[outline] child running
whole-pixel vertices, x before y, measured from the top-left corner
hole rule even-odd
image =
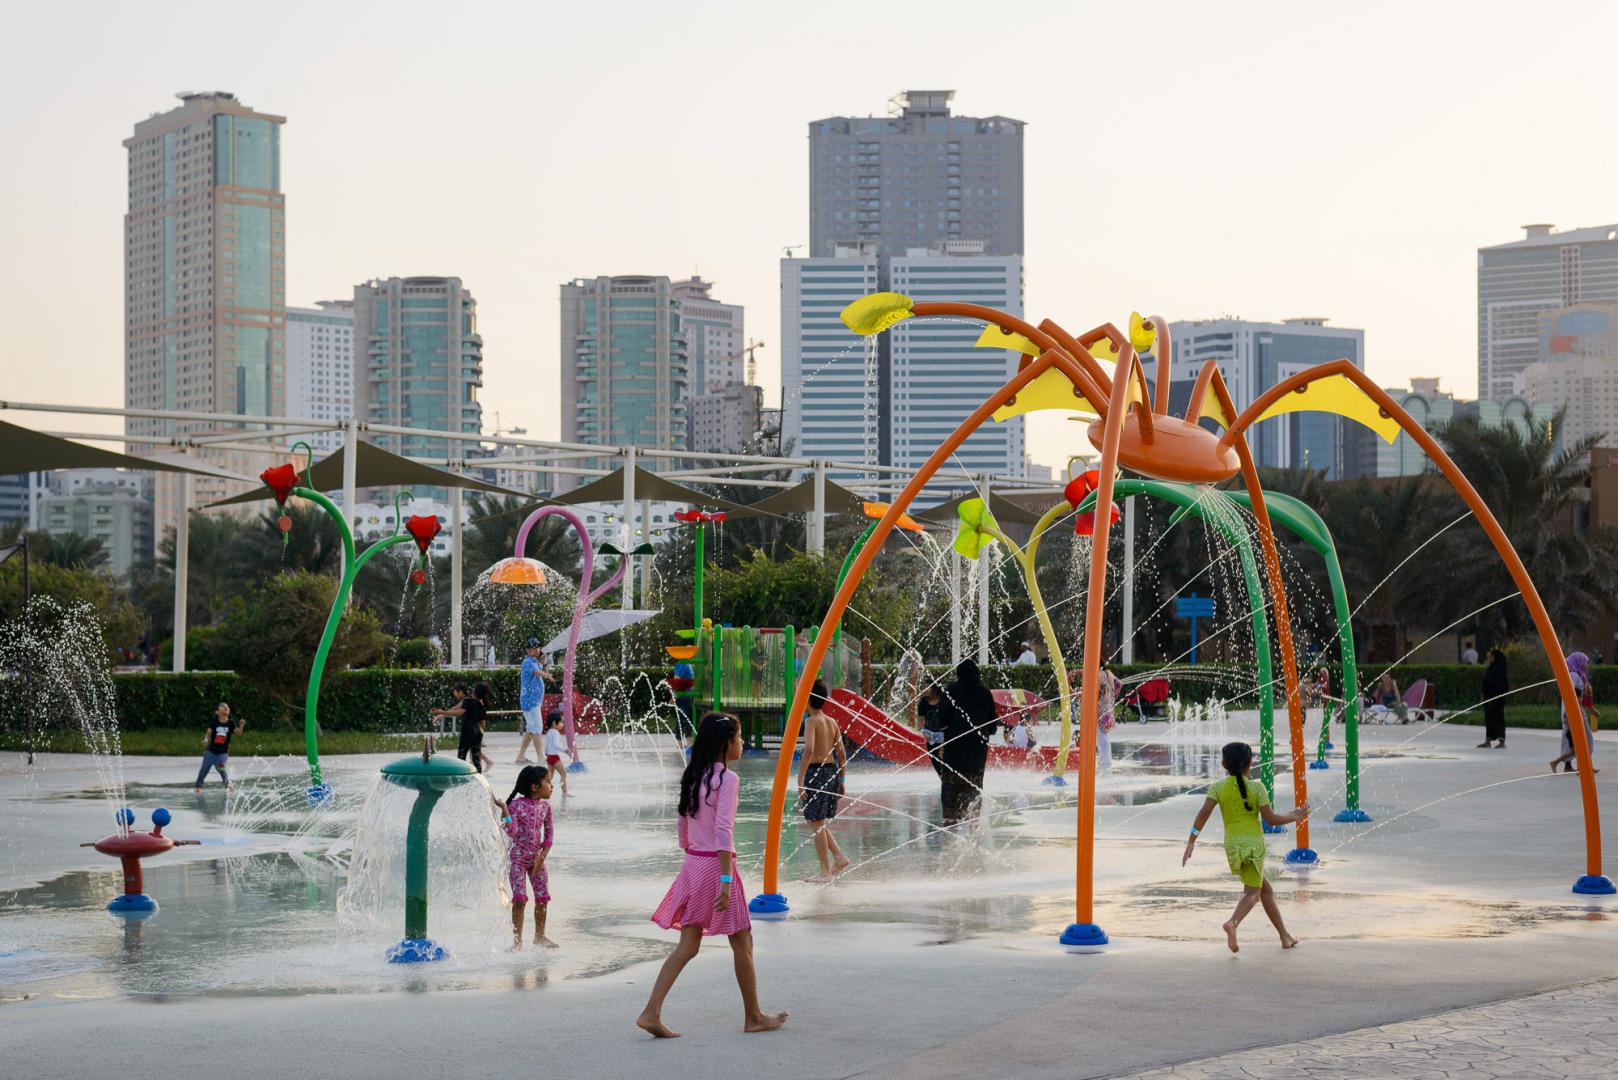
[[[803,755],[798,782],[800,803],[805,819],[811,827],[820,870],[809,882],[826,883],[850,865],[827,826],[835,816],[843,789],[843,777],[846,766],[846,754],[840,730],[835,722],[823,712],[828,696],[825,683],[817,678],[811,689]]]
[[[553,949],[559,946],[545,934],[549,900],[547,858],[554,841],[553,809],[548,801],[551,794],[549,775],[543,767],[531,764],[520,770],[514,789],[506,804],[506,829],[511,840],[509,878],[513,893],[512,916],[515,950],[523,947],[524,914],[532,885],[534,908],[534,942]]]
[[[1208,795],[1192,826],[1181,866],[1190,860],[1199,834],[1217,804],[1224,822],[1224,845],[1229,867],[1241,880],[1245,890],[1230,919],[1223,924],[1230,952],[1239,952],[1237,933],[1240,924],[1255,904],[1260,903],[1280,936],[1282,949],[1293,949],[1299,942],[1287,932],[1271,887],[1263,872],[1267,851],[1259,818],[1274,826],[1301,821],[1309,815],[1307,803],[1288,814],[1276,814],[1271,808],[1269,795],[1263,784],[1248,778],[1254,753],[1247,743],[1235,742],[1223,746],[1221,762],[1229,775],[1209,786]]]
[[[546,766],[552,779],[559,777],[564,798],[569,797],[566,766],[562,763],[565,746],[562,734],[563,717],[561,713],[552,711],[546,718],[543,746]]]
[[[651,919],[665,929],[679,929],[680,940],[660,971],[645,1007],[635,1024],[657,1038],[679,1037],[662,1021],[661,1010],[667,995],[686,964],[697,955],[704,936],[728,935],[733,952],[734,969],[744,1008],[744,1032],[762,1032],[782,1027],[788,1013],[763,1013],[758,1002],[746,892],[736,874],[733,832],[739,797],[739,778],[727,765],[741,757],[743,750],[740,723],[734,715],[711,711],[701,719],[690,758],[682,774],[678,807],[678,841],[685,854],[680,871]]]

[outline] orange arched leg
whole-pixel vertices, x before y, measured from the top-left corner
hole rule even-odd
[[[866,570],[904,512],[934,474],[975,430],[1038,376],[1054,366],[1077,383],[1086,378],[1082,370],[1064,353],[1049,349],[1017,372],[1003,387],[983,403],[939,446],[890,504],[847,573],[832,602],[811,647],[803,672],[797,677],[794,694],[786,712],[782,742],[775,768],[767,827],[762,893],[749,907],[760,912],[786,911],[786,904],[778,891],[779,863],[786,793],[791,771],[791,763],[809,693],[839,623]]]
[[[1238,435],[1275,401],[1317,379],[1340,373],[1355,383],[1388,416],[1397,421],[1435,463],[1472,512],[1506,566],[1530,614],[1556,680],[1564,709],[1570,717],[1580,716],[1578,697],[1550,617],[1523,563],[1496,519],[1471,484],[1434,438],[1368,376],[1346,360],[1336,360],[1287,378],[1261,395],[1232,423],[1225,439]],[[1577,892],[1613,893],[1614,884],[1603,876],[1599,809],[1589,742],[1583,724],[1573,722],[1569,727],[1579,766],[1580,791],[1585,820],[1587,872],[1573,887]]]
[[[1258,531],[1272,599],[1288,712],[1295,808],[1307,802],[1307,773],[1303,714],[1285,585],[1275,540],[1256,467],[1244,436],[1239,431],[1234,442]],[[1291,862],[1315,862],[1317,857],[1309,845],[1309,822],[1305,818],[1297,823],[1295,851],[1287,857]],[[1235,414],[1235,407],[1221,374],[1215,367],[1211,375],[1211,385],[1227,417]]]
[[[1127,415],[1127,398],[1131,369],[1139,364],[1133,351],[1127,345],[1120,349],[1100,446],[1099,482],[1095,498],[1095,512],[1086,607],[1080,709],[1075,886],[1075,922],[1060,935],[1063,945],[1104,945],[1108,937],[1094,921],[1093,902],[1096,760],[1098,729],[1099,673],[1101,660],[1112,502],[1123,425]]]

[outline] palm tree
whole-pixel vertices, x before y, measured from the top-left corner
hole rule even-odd
[[[110,560],[102,539],[77,533],[54,533],[35,532],[30,534],[30,546],[34,556],[41,561],[67,569],[94,570],[104,568]]]
[[[1611,528],[1582,528],[1581,503],[1590,478],[1589,451],[1604,438],[1595,434],[1568,445],[1557,445],[1564,411],[1560,410],[1546,423],[1529,414],[1524,424],[1485,428],[1474,417],[1453,421],[1436,433],[1498,520],[1522,559],[1552,616],[1580,629],[1602,614],[1610,597],[1618,592],[1618,536]],[[1463,613],[1516,589],[1480,528],[1464,532],[1463,573],[1457,574],[1452,598]],[[1491,608],[1480,617],[1480,626],[1508,640],[1527,634],[1530,626],[1525,606],[1516,601]]]

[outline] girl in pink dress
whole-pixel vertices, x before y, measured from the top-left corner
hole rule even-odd
[[[651,919],[665,929],[679,929],[680,941],[662,967],[636,1026],[659,1038],[679,1037],[661,1021],[661,1007],[684,966],[697,955],[703,936],[727,935],[733,950],[734,966],[744,1008],[744,1032],[760,1032],[781,1027],[788,1013],[763,1013],[758,1003],[746,893],[735,872],[734,824],[739,798],[739,778],[728,765],[742,757],[743,745],[739,720],[728,713],[710,712],[702,718],[681,782],[678,809],[678,841],[685,854],[681,869]]]
[[[554,841],[553,813],[550,802],[551,786],[547,768],[530,764],[520,771],[513,791],[506,804],[506,829],[511,842],[509,876],[513,894],[512,921],[516,949],[522,949],[524,916],[531,886],[534,905],[534,940],[536,944],[554,948],[559,946],[545,935],[549,900],[548,875],[545,864]]]

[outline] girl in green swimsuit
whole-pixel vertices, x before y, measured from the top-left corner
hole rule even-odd
[[[1271,808],[1269,794],[1262,783],[1248,778],[1254,752],[1248,744],[1235,741],[1222,749],[1222,764],[1229,775],[1209,786],[1207,797],[1192,826],[1181,866],[1191,859],[1198,835],[1218,805],[1224,824],[1224,845],[1229,867],[1241,880],[1245,890],[1231,917],[1223,926],[1231,952],[1238,952],[1237,927],[1256,904],[1261,903],[1280,936],[1283,949],[1295,948],[1297,941],[1286,930],[1272,889],[1264,874],[1266,847],[1260,820],[1276,826],[1306,819],[1309,807],[1305,803],[1289,814],[1278,814]]]

